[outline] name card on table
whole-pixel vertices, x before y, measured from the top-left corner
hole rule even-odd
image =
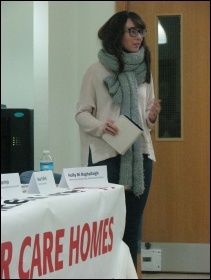
[[[7,174],[1,174],[1,197],[4,198],[13,198],[18,197],[16,198],[22,197],[26,197],[26,196],[22,191],[21,184],[20,180],[19,173],[11,173]]]
[[[107,166],[91,166],[89,167],[68,168],[63,168],[62,176],[59,185],[57,186],[61,188],[72,189],[77,188],[92,187],[96,188],[107,187],[109,186],[107,175]]]
[[[43,171],[33,172],[31,177],[27,191],[28,194],[47,194],[54,193],[58,192],[58,188],[56,186],[53,174],[54,173],[50,170],[46,170],[48,171]]]

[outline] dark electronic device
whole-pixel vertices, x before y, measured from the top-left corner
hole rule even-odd
[[[21,173],[27,170],[34,170],[34,110],[30,109],[1,109],[1,174],[8,173]]]

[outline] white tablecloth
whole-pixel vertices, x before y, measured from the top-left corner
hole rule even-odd
[[[137,279],[137,276],[128,247],[122,240],[125,223],[125,199],[123,186],[113,185],[109,188],[93,189],[90,188],[78,190],[71,190],[61,193],[43,196],[41,195],[33,195],[29,196],[25,199],[18,199],[2,200],[1,223],[1,245],[2,257],[1,261],[2,269],[2,279],[74,279]]]

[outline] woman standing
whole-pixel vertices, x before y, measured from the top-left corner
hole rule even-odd
[[[115,14],[99,29],[98,36],[102,43],[102,48],[98,54],[99,61],[89,67],[84,76],[81,87],[80,97],[77,105],[76,120],[80,128],[81,152],[81,160],[82,166],[106,165],[108,172],[108,182],[125,185],[126,209],[126,225],[123,240],[129,247],[135,267],[137,268],[138,239],[140,241],[140,229],[142,222],[142,215],[147,199],[151,182],[152,172],[152,164],[155,158],[150,132],[156,121],[161,108],[160,105],[160,100],[155,101],[153,82],[150,66],[150,52],[145,42],[145,38],[147,33],[146,26],[142,19],[136,13],[132,12],[123,11]],[[120,114],[129,116],[135,122],[143,128],[144,132],[126,152],[124,155],[120,155],[101,138],[104,133],[108,133],[115,136],[118,132],[118,129],[113,122],[118,118]]]

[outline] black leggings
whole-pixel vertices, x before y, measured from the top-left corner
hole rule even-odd
[[[108,182],[110,183],[117,184],[119,183],[119,179],[120,161],[120,155],[98,162],[94,164],[93,165],[92,158],[90,150],[89,153],[88,166],[99,166],[106,165],[107,167]]]
[[[152,174],[152,160],[148,158],[148,156],[144,154],[143,156],[144,176],[145,191],[139,198],[131,191],[125,191],[126,207],[126,222],[123,240],[129,247],[134,264],[135,268],[137,268],[137,263],[138,245],[139,241],[140,243],[141,235],[142,215],[145,207],[150,187]],[[89,156],[88,166],[95,166],[106,165],[108,174],[108,182],[111,183],[118,184],[119,182],[120,161],[121,155],[101,161],[94,164],[92,162],[91,152],[90,151]]]

